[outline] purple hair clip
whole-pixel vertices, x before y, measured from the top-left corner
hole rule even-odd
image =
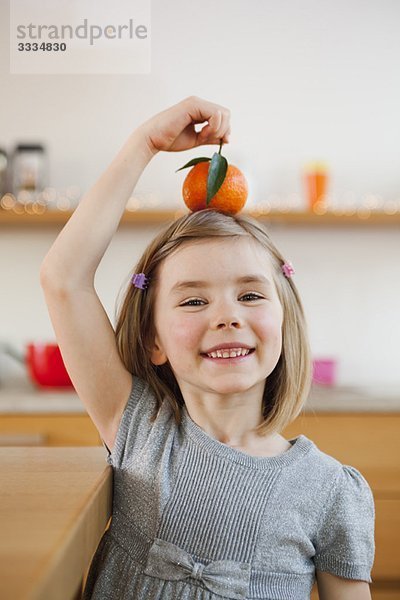
[[[286,261],[282,266],[282,271],[284,275],[288,278],[292,277],[292,276],[295,272],[292,263],[288,261]]]
[[[141,289],[145,289],[148,287],[149,283],[149,278],[144,275],[146,274],[142,273],[138,273],[140,274],[134,274],[132,277],[131,281],[134,286]]]

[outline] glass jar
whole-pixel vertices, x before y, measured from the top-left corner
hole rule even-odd
[[[0,198],[9,191],[8,188],[8,158],[7,154],[5,150],[0,148]]]
[[[42,192],[46,184],[47,173],[46,164],[46,154],[44,146],[40,144],[18,144],[14,151],[12,164],[13,182],[12,188],[18,202],[24,204],[34,201],[40,192]]]

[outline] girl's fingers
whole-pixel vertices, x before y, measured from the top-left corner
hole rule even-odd
[[[224,114],[223,117],[220,130],[217,134],[223,141],[225,143],[230,140],[229,139],[230,131],[231,131],[230,126],[230,115],[228,114]]]
[[[216,144],[220,145],[221,141],[225,144],[225,143],[229,143],[230,139],[230,130],[227,131],[227,132],[222,135],[213,136],[209,138],[206,140],[206,144]]]
[[[215,116],[217,112],[227,111],[228,109],[220,105],[216,104],[195,96],[192,96],[187,98],[183,101],[187,114],[191,119],[192,122],[197,123],[208,121],[208,123],[215,120]]]
[[[211,137],[216,137],[221,124],[222,119],[222,115],[221,111],[217,111],[211,115],[208,120],[208,124],[203,127],[200,133],[199,137],[203,140],[207,139]]]
[[[211,127],[210,132],[214,137],[218,137],[221,127],[223,119],[222,111],[218,110],[216,112],[211,118],[209,122],[210,126]]]
[[[200,143],[220,143],[216,141],[222,139],[225,144],[229,141],[230,127],[229,120],[230,122],[230,115],[228,110],[217,110],[217,112],[210,117],[208,125],[203,128],[199,134],[199,139]]]
[[[230,111],[225,107],[194,96],[191,96],[158,114],[143,124],[142,128],[148,144],[153,150],[178,151],[185,150],[196,146],[208,144],[219,144],[221,140],[225,143],[229,142],[230,124]],[[194,126],[198,124],[202,125],[202,129],[198,132]]]
[[[204,143],[203,141],[203,145],[214,145],[219,146],[221,142],[221,138],[211,138],[213,139],[209,139]],[[224,138],[222,138],[223,145],[224,144],[229,143],[229,139],[227,140]]]
[[[220,138],[222,139],[225,135],[229,127],[229,123],[230,117],[229,111],[226,109],[222,109],[224,110],[218,111],[218,116],[220,116],[220,119],[216,119],[213,127],[210,133],[214,138]]]
[[[230,129],[228,134],[228,132],[222,136],[221,137],[217,137],[211,136],[204,139],[198,139],[198,144],[196,145],[218,145],[222,142],[221,141],[225,144],[230,142]]]

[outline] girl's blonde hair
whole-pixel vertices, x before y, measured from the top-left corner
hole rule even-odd
[[[254,218],[241,215],[228,215],[212,209],[205,209],[179,218],[158,234],[148,246],[132,273],[145,273],[150,279],[149,287],[145,290],[138,289],[130,283],[117,313],[116,338],[119,353],[127,370],[149,383],[155,395],[158,409],[164,401],[170,405],[177,423],[181,421],[181,411],[184,401],[178,384],[168,361],[160,366],[153,365],[150,358],[155,338],[154,313],[158,277],[162,261],[179,247],[197,240],[212,238],[247,236],[259,243],[270,255],[274,280],[283,310],[282,339],[282,352],[277,364],[266,380],[263,398],[263,411],[264,419],[257,429],[260,435],[281,431],[298,416],[307,398],[311,382],[311,357],[304,313],[301,301],[293,280],[282,273],[282,266],[285,260],[270,239],[267,233]]]

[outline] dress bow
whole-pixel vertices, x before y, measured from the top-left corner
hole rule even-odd
[[[151,576],[167,580],[181,580],[191,577],[200,581],[211,591],[223,597],[238,600],[245,600],[249,585],[251,567],[249,563],[244,563],[228,560],[215,561],[205,565],[195,562],[189,553],[175,545],[160,539],[155,539],[149,553],[146,567],[144,573]]]

